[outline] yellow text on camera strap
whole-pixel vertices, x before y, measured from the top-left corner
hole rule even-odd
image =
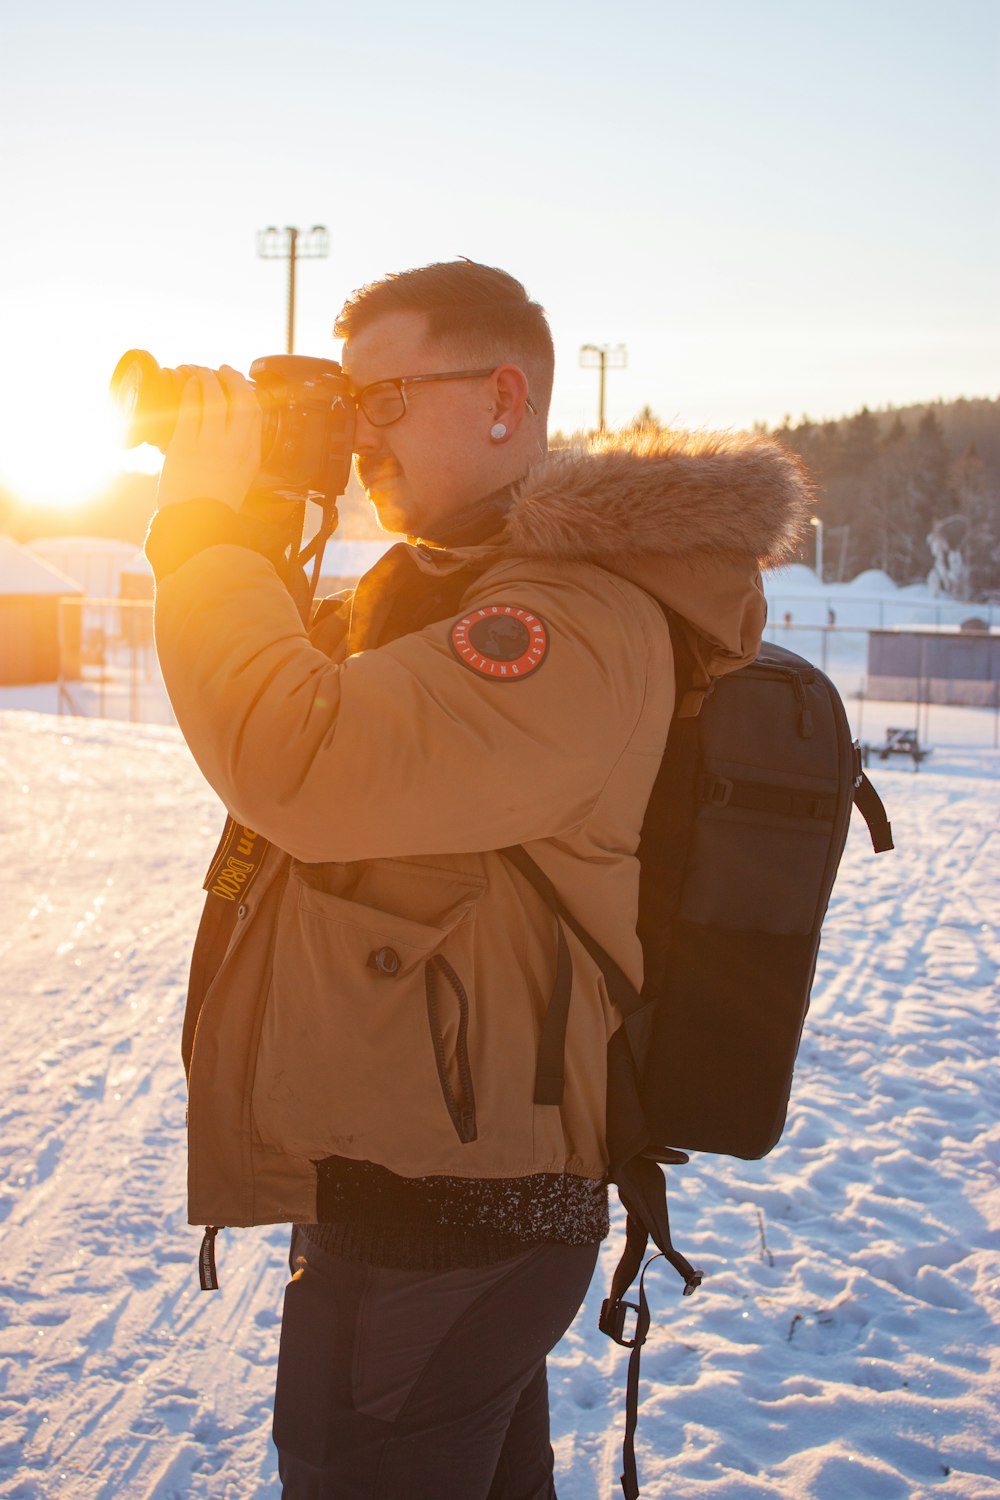
[[[269,842],[262,836],[229,817],[204,882],[204,889],[212,895],[231,902],[243,897],[252,884],[261,867]]]

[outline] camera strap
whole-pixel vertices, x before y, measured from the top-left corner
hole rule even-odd
[[[211,895],[228,902],[242,901],[260,870],[269,842],[260,835],[228,816],[221,839],[211,863],[203,885],[204,890]]]
[[[248,544],[272,560],[305,625],[309,625],[326,544],[335,531],[339,520],[336,500],[312,492],[308,498],[322,510],[321,522],[315,533],[307,542],[303,541],[306,513],[306,498],[298,491],[263,485],[251,491],[244,501],[240,513],[252,531]],[[307,572],[307,564],[313,563],[311,580]]]
[[[309,582],[308,607],[310,613],[316,595],[326,543],[337,529],[339,518],[336,502],[323,500],[322,504],[323,518],[320,526],[312,538],[305,546],[301,545],[294,560],[296,568],[300,568],[304,571],[311,559],[313,563],[311,578]]]
[[[480,559],[470,568],[461,568],[444,578],[429,576],[415,566],[415,548],[402,544],[392,549],[359,585],[354,602],[365,601],[368,607],[360,611],[365,627],[358,632],[368,638],[351,640],[351,650],[365,649],[420,629],[435,619],[446,618],[468,586],[471,573],[479,572],[484,565]],[[229,815],[203,884],[204,891],[224,902],[242,902],[261,869],[270,842]],[[304,584],[303,562],[315,558],[311,596],[314,592],[325,543],[337,525],[336,506],[325,506],[323,523],[311,541],[286,563],[286,584],[301,610],[304,606],[296,596]],[[352,615],[352,636],[356,625]]]

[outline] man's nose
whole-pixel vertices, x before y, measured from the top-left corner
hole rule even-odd
[[[383,442],[382,429],[373,426],[359,406],[356,413],[353,447],[355,453],[361,455],[370,455],[378,451]]]

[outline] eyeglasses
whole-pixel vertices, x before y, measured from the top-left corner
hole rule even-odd
[[[389,426],[401,419],[407,411],[406,386],[424,383],[480,378],[493,375],[495,366],[484,369],[439,373],[389,379],[374,382],[353,393],[357,404],[368,420],[375,427]],[[529,400],[525,403],[534,415],[535,409]]]

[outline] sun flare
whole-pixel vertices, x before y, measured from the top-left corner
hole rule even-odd
[[[122,471],[156,472],[162,460],[160,454],[151,449],[125,450],[122,446],[122,419],[103,392],[96,392],[88,400],[82,392],[75,404],[62,406],[56,420],[48,404],[27,412],[22,405],[16,429],[6,431],[0,450],[0,484],[22,502],[71,510],[100,495]]]

